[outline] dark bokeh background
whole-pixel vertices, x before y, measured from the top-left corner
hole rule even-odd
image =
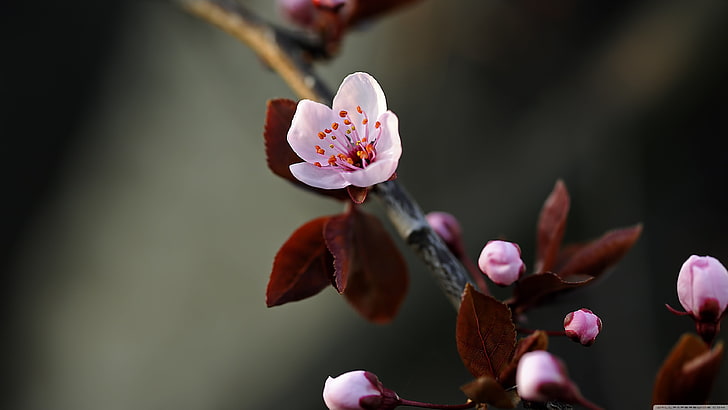
[[[399,317],[389,326],[365,324],[333,290],[294,305],[265,309],[263,296],[273,254],[297,225],[322,214],[336,212],[338,205],[292,188],[266,171],[261,134],[266,99],[292,96],[280,79],[264,68],[249,50],[222,32],[163,1],[83,1],[6,3],[0,6],[0,31],[3,43],[1,128],[3,137],[2,261],[6,307],[3,373],[9,409],[323,409],[320,393],[325,377],[361,367],[370,370],[406,398],[455,403],[463,400],[457,386],[469,380],[454,349],[454,313],[419,261],[403,248],[411,264],[412,287]],[[721,1],[582,2],[574,1],[426,1],[350,35],[340,57],[319,69],[332,88],[350,71],[369,71],[380,81],[399,120],[405,149],[398,176],[425,210],[446,210],[461,218],[470,254],[476,255],[487,240],[501,235],[522,245],[527,262],[532,261],[536,215],[556,179],[564,178],[573,198],[566,241],[588,240],[611,228],[644,222],[644,236],[607,279],[529,316],[534,327],[558,328],[565,313],[585,305],[602,316],[605,331],[589,350],[565,340],[552,340],[552,351],[564,358],[585,395],[606,408],[644,408],[649,404],[652,380],[659,363],[682,332],[692,330],[690,320],[669,315],[662,304],[678,305],[673,282],[682,263],[690,254],[710,254],[728,264],[728,159],[723,149],[726,130],[728,3]],[[728,372],[723,368],[711,401],[726,404]],[[268,18],[277,19],[271,1],[248,2]]]

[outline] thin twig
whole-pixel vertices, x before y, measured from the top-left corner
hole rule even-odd
[[[259,56],[264,63],[277,72],[298,97],[324,102],[329,102],[331,98],[331,93],[313,72],[309,59],[309,52],[302,47],[303,44],[288,33],[262,20],[244,6],[234,1],[228,0],[175,0],[190,12],[227,32],[247,45]]]
[[[221,28],[246,44],[267,64],[281,76],[299,97],[327,103],[333,99],[333,95],[316,76],[310,63],[305,60],[305,52],[300,42],[295,41],[281,30],[263,21],[242,5],[229,0],[177,0],[190,12]],[[378,185],[373,191],[385,206],[388,217],[404,240],[420,257],[433,273],[445,295],[458,310],[460,305],[463,289],[471,280],[467,271],[456,257],[450,252],[445,244],[429,226],[421,209],[397,181],[390,181]]]

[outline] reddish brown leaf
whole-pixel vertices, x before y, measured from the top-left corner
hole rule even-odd
[[[477,378],[484,376],[496,378],[511,359],[516,342],[516,332],[508,306],[490,296],[483,295],[468,284],[465,290],[457,318],[456,335],[457,349],[466,368]]]
[[[305,224],[296,230],[282,246],[275,257],[271,274],[266,293],[266,305],[270,307],[307,298],[316,294],[332,282],[333,266],[329,252],[324,241],[323,233],[324,225],[331,217],[320,217]]]
[[[350,254],[352,259],[351,266],[344,295],[360,314],[370,321],[377,323],[385,323],[391,321],[397,313],[406,293],[408,285],[407,267],[404,259],[390,236],[377,217],[362,212],[353,207],[351,212],[353,219],[353,248]]]
[[[573,248],[566,251],[572,254],[564,263],[555,269],[561,278],[573,275],[586,275],[595,277],[600,275],[619,261],[634,244],[639,237],[642,231],[642,225],[639,224],[631,227],[613,230],[606,233],[599,238],[577,248]]]
[[[470,399],[474,402],[479,403],[487,403],[499,408],[515,408],[520,400],[515,390],[507,391],[502,387],[500,383],[490,376],[483,376],[465,385],[460,388],[466,395]]]
[[[291,148],[287,140],[287,134],[297,107],[297,103],[289,99],[274,99],[267,102],[266,119],[264,129],[265,148],[268,166],[273,173],[301,187],[323,195],[346,201],[350,197],[345,189],[328,190],[311,187],[299,181],[290,173],[289,165],[302,161]]]
[[[546,200],[543,206],[539,217],[537,231],[537,252],[534,272],[538,273],[551,271],[556,263],[565,230],[570,204],[570,200],[568,192],[562,180],[557,181],[551,193]]]
[[[265,146],[268,166],[275,174],[291,181],[295,180],[289,169],[289,165],[302,161],[291,148],[287,141],[287,134],[297,107],[297,103],[293,100],[280,98],[282,99],[277,99],[269,100],[267,104],[266,117],[264,131]]]
[[[525,353],[538,350],[546,350],[548,347],[548,337],[545,331],[538,330],[528,336],[520,339],[517,344],[511,361],[503,370],[500,375],[499,380],[503,386],[508,387],[515,385],[515,380],[516,372],[519,360]]]
[[[702,404],[706,402],[711,388],[719,369],[723,354],[723,344],[719,343],[712,349],[695,334],[685,333],[679,340],[665,360],[656,377],[653,392],[653,404]]]
[[[352,266],[354,259],[354,220],[352,211],[343,214],[331,217],[324,226],[324,237],[327,248],[333,256],[334,260],[334,275],[333,284],[339,293],[344,293]]]
[[[517,282],[513,292],[513,298],[507,302],[515,312],[520,313],[543,302],[545,300],[561,292],[583,286],[595,278],[589,278],[577,281],[567,281],[552,273],[543,273],[528,276]]]

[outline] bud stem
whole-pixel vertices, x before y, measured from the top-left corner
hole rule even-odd
[[[467,403],[456,405],[446,405],[427,403],[420,402],[403,399],[400,399],[402,405],[416,407],[433,409],[454,410],[464,409],[468,409],[472,408],[476,406],[476,402],[468,401]]]

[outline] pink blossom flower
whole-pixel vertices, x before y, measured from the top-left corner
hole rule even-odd
[[[385,388],[374,373],[360,370],[345,373],[335,378],[330,377],[326,380],[323,392],[323,398],[326,405],[330,410],[352,410],[375,409],[386,410],[395,408],[401,402],[398,396],[392,390]]]
[[[590,409],[598,409],[598,407],[584,398],[575,383],[569,379],[566,369],[562,361],[544,350],[539,350],[526,353],[520,358],[517,368],[516,379],[518,395],[524,400],[540,402],[557,401],[580,405]]]
[[[564,327],[566,335],[573,340],[580,343],[585,346],[589,346],[593,344],[602,327],[602,320],[590,310],[585,308],[583,308],[567,314],[564,320]]]
[[[367,187],[386,181],[392,177],[397,167],[402,151],[396,115],[387,109],[385,96],[380,86],[373,77],[365,73],[354,73],[344,79],[333,101],[332,108],[313,101],[304,99],[298,103],[287,138],[291,148],[305,161],[290,165],[290,171],[297,179],[310,186],[326,189],[337,189],[349,186]]]
[[[484,273],[495,283],[502,286],[507,286],[518,280],[525,271],[526,267],[521,258],[521,251],[518,245],[514,243],[497,240],[487,242],[481,253],[478,262],[480,269]]]

